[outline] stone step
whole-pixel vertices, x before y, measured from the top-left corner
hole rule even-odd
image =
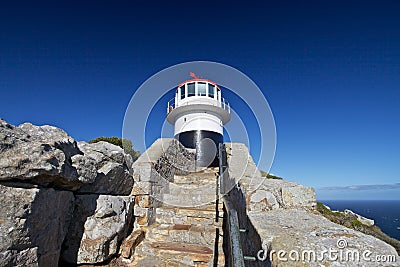
[[[167,193],[174,195],[178,195],[182,194],[189,195],[200,195],[198,194],[205,195],[214,196],[215,199],[216,191],[216,185],[214,184],[207,185],[191,184],[179,184],[169,183],[169,188]]]
[[[178,255],[206,255],[213,256],[213,246],[205,245],[192,244],[188,243],[189,244],[184,244],[177,242],[155,241],[147,241],[149,242],[144,242],[136,248],[135,254],[138,254],[142,256],[158,256],[160,255],[169,257],[166,254],[172,254],[174,259]]]
[[[187,253],[194,254],[208,255],[212,255],[213,253],[213,249],[208,246],[203,246],[195,244],[182,244],[174,242],[152,242],[150,245],[152,248],[161,250],[172,251]]]
[[[211,233],[215,238],[216,229],[222,227],[222,222],[213,222],[214,223],[206,224],[162,224],[156,223],[151,226],[153,227],[148,228],[146,232],[146,238],[151,239],[152,237],[157,238],[165,238],[165,239],[173,233],[177,234],[178,232],[189,233],[189,234],[194,233],[194,234],[201,233]],[[220,229],[220,235],[222,230]]]
[[[213,246],[209,246],[193,244],[185,244],[174,242],[144,242],[135,252],[136,255],[134,261],[130,266],[213,266]]]
[[[213,211],[207,210],[190,210],[178,208],[169,208],[171,209],[165,207],[161,208],[156,208],[156,223],[163,224],[172,224],[170,225],[176,224],[211,225],[215,225],[215,220],[216,214],[214,209]],[[222,217],[223,213],[221,212],[218,214]],[[221,217],[220,219],[219,221],[222,221]]]
[[[181,176],[175,175],[174,178],[173,183],[178,184],[195,184],[199,185],[216,184],[216,176]]]
[[[180,216],[200,217],[203,218],[215,218],[216,215],[215,204],[213,204],[206,207],[207,208],[188,207],[184,207],[180,208],[176,207],[160,207],[156,209],[156,213],[169,213],[167,214],[172,215],[174,214]],[[223,208],[223,204],[219,204],[219,211],[221,214]]]
[[[215,194],[200,194],[196,193],[190,194],[181,194],[177,193],[175,194],[164,194],[162,198],[162,202],[164,206],[188,207],[200,207],[215,203],[216,199],[216,198]]]
[[[199,266],[215,266],[214,263],[214,244],[210,245],[206,245],[177,242],[161,241],[145,241],[138,246],[135,250],[135,255],[129,266]],[[217,266],[224,266],[225,256],[224,258],[222,247],[222,239],[218,245],[218,257],[215,261],[217,262]]]

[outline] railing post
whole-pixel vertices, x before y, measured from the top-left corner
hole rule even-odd
[[[223,153],[224,145],[223,143],[219,143],[219,149],[218,147],[219,153],[219,176],[220,182],[220,193],[221,195],[225,194],[224,187],[224,182],[223,184],[224,177],[224,173],[223,158]]]

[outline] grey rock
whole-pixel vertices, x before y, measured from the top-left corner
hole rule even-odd
[[[348,209],[345,209],[344,212],[346,214],[350,214],[356,217],[358,221],[365,225],[369,226],[373,226],[374,224],[374,220],[372,219],[367,218],[360,215]]]
[[[124,153],[122,148],[106,142],[100,142],[93,144],[82,142],[78,143],[64,131],[52,126],[36,126],[29,123],[25,123],[17,127],[8,124],[4,120],[0,120],[0,180],[7,181],[23,180],[35,184],[86,193],[111,194],[122,194],[127,195],[131,192],[133,181],[131,168],[132,160],[131,156]]]
[[[125,162],[125,154],[122,148],[113,144],[103,141],[91,144],[84,142],[78,142],[78,147],[85,155],[89,156],[95,160],[99,165],[103,165],[104,162],[111,161],[122,164]]]
[[[0,119],[0,180],[9,180],[13,179],[26,180],[30,180],[35,179],[35,183],[47,185],[51,183],[73,189],[79,186],[80,182],[78,179],[79,176],[70,159],[71,157],[82,153],[77,146],[75,140],[62,130],[52,126],[36,126],[29,123],[25,123],[17,127],[11,125]]]
[[[74,203],[74,197],[72,192],[64,191],[57,191],[53,189],[40,188],[23,188],[11,187],[0,185],[0,266],[57,266],[60,253],[61,245],[65,237],[72,214]]]
[[[118,253],[118,248],[124,238],[126,238],[131,230],[133,214],[134,197],[125,196],[95,195],[80,195],[76,196],[76,203],[73,218],[64,245],[65,249],[62,254],[63,261],[74,264],[92,264],[104,262],[114,255]]]
[[[262,241],[267,241],[270,250],[272,266],[399,266],[399,258],[395,248],[376,238],[334,223],[320,215],[297,208],[295,209],[281,209],[264,212],[254,212],[252,211],[248,213],[249,219],[259,235]],[[377,263],[375,260],[377,255],[392,255],[395,261],[389,261]],[[333,251],[332,257],[329,256],[328,251]],[[280,250],[286,252],[278,256]],[[312,252],[310,260],[308,258],[310,250]],[[262,246],[257,249],[261,250]]]
[[[131,162],[131,156],[124,153],[123,149],[118,146],[102,141],[97,143],[91,144],[84,142],[79,142],[78,145],[79,149],[83,152],[83,155],[77,155],[72,158],[74,164],[82,175],[81,180],[90,175],[87,174],[92,174],[92,170],[97,170],[94,177],[91,182],[85,183],[77,192],[86,193],[111,194],[116,195],[130,195],[134,182],[133,178],[126,162]],[[75,165],[77,161],[87,163],[82,165],[78,163]],[[79,166],[85,166],[83,168]]]
[[[228,189],[234,189],[238,183],[241,189],[248,200],[247,203],[247,209],[253,211],[260,211],[271,210],[281,208],[306,207],[311,208],[316,206],[316,200],[314,188],[304,186],[297,183],[285,180],[275,179],[268,179],[262,176],[249,153],[248,149],[244,144],[238,143],[225,143],[229,166],[228,173],[229,181],[224,185]]]
[[[79,157],[81,160],[93,163],[84,165],[96,170],[97,170],[93,183],[87,183],[77,190],[78,192],[85,193],[110,194],[115,195],[128,195],[131,193],[134,181],[130,171],[125,161],[125,157],[130,161],[130,155],[125,154],[122,148],[106,142],[101,142],[90,144],[83,142],[79,142],[78,147],[82,150],[84,154],[83,156],[79,155],[74,157]]]
[[[183,146],[180,142],[175,139],[169,138],[159,138],[140,156],[134,164],[134,168],[138,165],[143,165],[143,163],[151,163],[155,168],[158,173],[165,179],[171,181],[175,174],[187,174],[196,171],[195,160],[195,153],[188,149]]]

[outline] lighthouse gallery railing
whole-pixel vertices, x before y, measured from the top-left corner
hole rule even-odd
[[[175,98],[173,98],[167,102],[167,114],[177,107],[195,104],[205,104],[219,107],[229,112],[230,114],[230,105],[228,101],[224,98],[222,98],[222,101],[214,100],[207,99],[207,101],[203,101],[202,99],[198,98],[191,99],[179,104],[180,105],[175,105]]]

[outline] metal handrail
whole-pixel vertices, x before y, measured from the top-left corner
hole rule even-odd
[[[229,233],[230,258],[232,261],[232,266],[237,267],[245,267],[243,253],[241,245],[240,236],[239,222],[237,212],[233,207],[233,206],[225,195],[222,199],[227,211],[228,224],[227,225]]]
[[[219,143],[219,169],[220,187],[220,191],[227,215],[226,217],[228,221],[227,226],[228,230],[229,242],[229,258],[231,261],[231,266],[238,267],[245,267],[243,253],[240,238],[240,232],[238,216],[237,212],[233,205],[228,198],[227,192],[225,192],[224,183],[226,172],[225,172],[227,167],[224,163],[224,159],[226,155],[222,152],[226,149],[225,148],[224,144]]]
[[[201,100],[198,98],[194,99],[190,101],[187,101],[183,103],[180,103],[180,105],[175,105],[175,98],[173,98],[167,102],[167,114],[177,107],[189,105],[197,102],[198,103],[210,105],[219,107],[229,112],[230,114],[230,106],[229,102],[224,99],[223,97],[221,101],[215,100],[211,103],[210,102],[206,103],[205,102],[201,103]],[[211,100],[209,99],[207,98],[207,100]]]

